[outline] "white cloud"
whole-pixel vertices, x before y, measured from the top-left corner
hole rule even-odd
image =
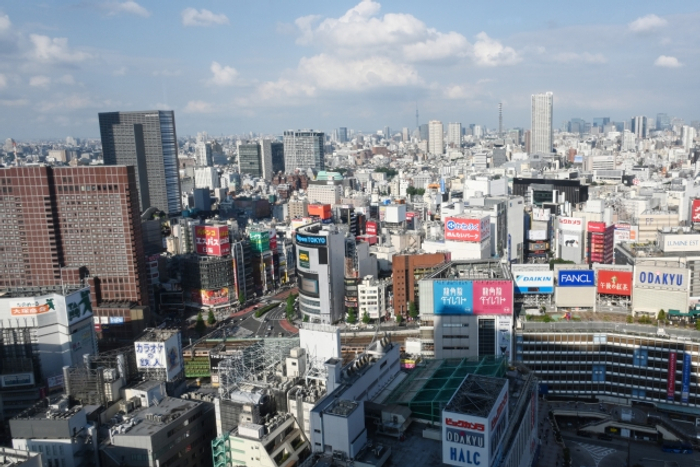
[[[416,61],[439,60],[451,57],[464,57],[468,55],[472,49],[471,45],[463,35],[453,32],[445,34],[432,30],[430,32],[431,37],[425,41],[408,44],[403,47],[403,53],[407,60],[412,61]]]
[[[585,52],[581,54],[572,52],[565,52],[556,54],[552,57],[553,61],[561,63],[573,63],[598,64],[602,64],[607,63],[607,60],[603,54],[598,53],[596,54],[592,54],[588,52]]]
[[[11,26],[11,22],[8,15],[6,14],[4,15],[0,15],[0,32],[3,32],[9,30]]]
[[[50,77],[46,76],[40,75],[38,76],[34,76],[30,78],[29,83],[30,86],[37,87],[47,88],[51,82],[51,81]]]
[[[475,88],[471,86],[465,85],[451,85],[446,88],[443,94],[445,98],[452,99],[466,99],[475,97],[477,93]]]
[[[49,101],[40,102],[37,107],[40,112],[50,112],[56,110],[61,112],[89,108],[99,107],[101,104],[88,96],[77,94],[73,94],[62,98],[55,98]]]
[[[205,26],[203,27],[229,24],[229,20],[225,14],[217,14],[205,9],[199,11],[193,8],[187,8],[181,12],[182,20],[182,24],[185,26]]]
[[[673,68],[678,68],[684,65],[675,57],[671,56],[661,55],[655,60],[654,65],[658,67]]]
[[[504,46],[498,41],[489,37],[484,31],[476,35],[477,41],[473,47],[473,57],[476,64],[480,66],[491,67],[505,65],[512,65],[521,61],[522,59],[513,48]]]
[[[654,14],[650,14],[645,16],[638,18],[632,22],[628,25],[630,31],[641,34],[645,34],[652,33],[664,27],[669,23],[664,19]]]
[[[76,63],[91,58],[89,53],[72,50],[68,47],[68,38],[52,38],[47,36],[35,34],[31,34],[30,39],[34,47],[30,53],[30,57],[38,61],[46,63]]]
[[[209,82],[214,85],[221,86],[229,86],[237,84],[237,79],[239,74],[237,70],[231,67],[227,66],[223,66],[214,60],[211,65],[210,69],[213,75]]]
[[[150,12],[136,2],[132,0],[121,2],[107,2],[102,4],[103,8],[108,11],[108,14],[113,15],[117,15],[122,13],[135,15],[140,16],[145,18],[150,16]]]
[[[7,79],[5,75],[0,73],[0,89],[5,88],[7,85]]]
[[[210,103],[204,101],[198,100],[193,100],[188,102],[183,111],[187,113],[212,113],[216,111],[215,107]]]
[[[73,76],[69,74],[66,74],[58,78],[57,82],[67,85],[72,85],[76,84],[76,82]]]

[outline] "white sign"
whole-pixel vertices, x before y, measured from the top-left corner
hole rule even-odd
[[[564,248],[576,248],[580,247],[580,243],[579,238],[577,235],[562,234],[561,246]]]
[[[667,234],[663,236],[662,252],[695,252],[700,251],[700,234],[687,234],[677,235]]]
[[[512,360],[511,351],[512,325],[512,320],[510,316],[500,316],[496,319],[498,323],[497,328],[496,355],[507,357],[508,361]]]
[[[535,221],[549,221],[550,217],[550,210],[547,208],[533,208],[532,213],[532,219]]]
[[[561,217],[557,220],[559,220],[559,226],[560,230],[571,231],[577,231],[579,232],[583,230],[583,218],[567,217]]]
[[[533,240],[540,241],[545,240],[548,238],[547,231],[545,230],[532,230],[528,231],[528,238],[529,240]]]
[[[166,348],[164,342],[135,342],[135,352],[137,368],[141,369],[150,368],[157,368],[162,369],[166,368],[167,359],[166,358]]]
[[[647,288],[669,290],[688,291],[688,270],[684,268],[675,268],[637,265],[634,269],[634,288]]]

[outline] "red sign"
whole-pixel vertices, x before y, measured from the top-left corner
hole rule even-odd
[[[503,399],[499,405],[499,406],[495,415],[491,422],[491,430],[493,430],[501,415],[503,411],[506,406],[508,399],[508,393],[506,392]]]
[[[376,222],[372,221],[368,221],[367,223],[366,221],[366,233],[369,235],[377,235],[377,233],[378,227]]]
[[[445,240],[451,240],[471,242],[480,242],[490,236],[490,221],[488,216],[481,219],[466,218],[460,217],[447,217],[444,219],[445,233]]]
[[[603,294],[626,296],[631,296],[633,276],[633,272],[623,271],[599,270],[597,287],[598,293]]]
[[[193,290],[191,293],[191,300],[196,303],[200,303],[204,305],[215,305],[227,303],[229,302],[229,292],[228,288],[220,288],[222,289],[208,290]]]
[[[669,354],[668,374],[667,385],[667,400],[673,401],[675,396],[675,386],[676,368],[677,356],[675,352]]]
[[[700,199],[694,199],[692,203],[692,205],[691,218],[692,222],[700,222]]]
[[[463,420],[455,420],[451,418],[447,418],[445,421],[446,425],[455,427],[484,432],[485,428],[484,424],[480,423],[476,423],[470,422]]]
[[[503,315],[510,315],[513,311],[513,285],[511,281],[499,280],[477,280],[473,282],[473,314],[478,315],[490,314]]]
[[[605,223],[601,222],[595,222],[592,221],[588,222],[588,232],[605,232],[606,227]]]
[[[228,226],[195,226],[195,239],[196,253],[202,255],[224,256],[230,254],[230,248]]]

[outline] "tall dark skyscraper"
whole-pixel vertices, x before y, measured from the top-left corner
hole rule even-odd
[[[169,214],[178,214],[182,211],[180,183],[178,169],[178,150],[174,115],[174,111],[137,111],[133,112],[108,112],[99,114],[99,120],[104,162],[105,165],[127,165],[136,167],[137,188],[139,196],[139,206],[141,213],[150,207],[155,207]]]
[[[90,284],[94,316],[100,320],[98,336],[116,345],[134,338],[142,331],[149,318],[144,249],[136,189],[135,168],[123,166],[98,166],[94,167],[13,167],[0,169],[0,216],[3,220],[0,230],[0,288],[30,296],[57,288]]]
[[[348,141],[347,127],[339,127],[338,130],[338,139],[340,143],[344,143]]]

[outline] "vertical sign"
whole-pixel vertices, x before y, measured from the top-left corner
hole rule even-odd
[[[690,380],[691,368],[691,355],[687,352],[683,354],[682,382],[681,399],[681,403],[688,403],[689,401]]]
[[[675,352],[669,354],[668,374],[667,383],[667,401],[674,401],[675,391],[675,382],[676,370],[677,356]]]

